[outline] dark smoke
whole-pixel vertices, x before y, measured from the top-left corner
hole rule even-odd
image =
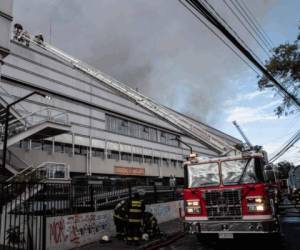
[[[87,62],[144,93],[154,98],[160,102],[186,114],[190,114],[206,122],[216,121],[223,104],[226,99],[235,97],[235,90],[240,76],[249,70],[240,60],[175,0],[155,0],[151,1],[143,0],[42,0],[14,0],[14,13],[15,21],[20,22],[32,33],[42,32],[46,36],[46,40],[73,55]],[[241,29],[234,18],[228,11],[222,2],[216,0],[211,2],[234,27],[239,27],[242,36],[255,48],[254,44],[245,31]],[[249,1],[249,6],[254,9],[259,19],[265,15],[269,5],[275,1],[257,1]]]

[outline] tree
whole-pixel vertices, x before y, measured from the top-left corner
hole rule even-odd
[[[265,66],[270,73],[292,94],[299,99],[300,93],[300,25],[299,27],[299,34],[296,40],[292,43],[284,43],[273,49],[273,56],[267,61]],[[280,116],[284,115],[288,115],[295,112],[295,107],[291,100],[287,97],[283,97],[282,102],[276,107],[275,111],[276,115]],[[275,88],[269,80],[269,79],[263,76],[258,80],[258,85],[260,89],[272,87],[274,91],[278,92],[277,88]]]
[[[279,179],[287,179],[288,177],[288,176],[290,169],[294,167],[293,163],[286,161],[282,161],[277,164],[277,169],[279,173]]]

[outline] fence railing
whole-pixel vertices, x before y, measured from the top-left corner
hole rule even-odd
[[[146,204],[148,204],[178,200],[182,198],[177,189],[166,186],[132,186],[128,184],[109,185],[99,184],[90,184],[86,185],[69,183],[24,183],[6,183],[0,184],[0,190],[3,191],[0,195],[0,204],[2,207],[8,204],[12,206],[11,212],[17,212],[24,211],[25,207],[30,207],[30,213],[38,215],[45,211],[48,216],[64,215],[67,214],[95,211],[112,208],[121,200],[129,198],[133,192],[134,193],[143,190],[145,194],[143,198]]]
[[[143,189],[145,193],[144,199],[146,204],[182,199],[180,195],[174,188],[163,186],[131,186],[126,183],[116,185],[96,184],[82,185],[70,183],[31,183],[23,182],[21,183],[0,183],[0,248],[17,249],[24,249],[45,250],[46,238],[46,218],[55,216],[76,214],[80,213],[91,212],[113,208],[120,200],[129,198],[131,194],[139,190]]]

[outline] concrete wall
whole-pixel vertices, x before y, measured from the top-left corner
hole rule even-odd
[[[55,250],[62,249],[66,250],[82,246],[100,240],[103,235],[109,235],[111,236],[115,234],[115,228],[112,217],[114,211],[112,210],[80,214],[47,218],[46,239],[46,250]],[[179,208],[183,209],[183,201],[175,201],[171,202],[158,204],[153,204],[146,207],[146,210],[152,212],[157,219],[159,223],[169,221],[180,217]]]
[[[0,9],[0,58],[0,64],[3,57],[4,57],[9,53],[10,43],[10,34],[12,18],[12,0],[1,0]]]
[[[145,176],[170,176],[170,174],[174,175],[177,177],[183,177],[183,169],[181,163],[176,166],[168,166],[152,164],[134,162],[130,161],[109,159],[104,159],[97,157],[91,157],[91,165],[92,173],[97,174],[114,174],[114,167],[117,166],[130,167],[145,168]],[[29,151],[22,149],[13,148],[13,152],[25,161],[28,165],[32,165],[36,167],[40,164],[47,161],[52,162],[65,163],[70,166],[70,171],[78,173],[86,173],[87,167],[88,169],[87,157],[82,155],[71,155],[59,153],[51,153],[39,150],[34,150]]]

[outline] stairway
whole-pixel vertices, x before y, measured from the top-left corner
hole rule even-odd
[[[45,107],[37,111],[28,114],[24,116],[22,116],[11,106],[9,116],[9,121],[8,134],[7,147],[9,147],[25,139],[31,139],[40,140],[56,136],[62,134],[70,132],[71,128],[68,119],[68,115],[65,111],[58,109],[50,107]],[[24,162],[19,158],[18,161],[12,162],[13,159],[17,159],[17,157],[7,148],[7,159],[5,169],[11,175],[15,176],[26,173],[32,169]],[[2,154],[3,148],[4,132],[4,128],[6,113],[6,108],[7,104],[5,100],[0,96],[0,153],[1,151],[0,157]]]

